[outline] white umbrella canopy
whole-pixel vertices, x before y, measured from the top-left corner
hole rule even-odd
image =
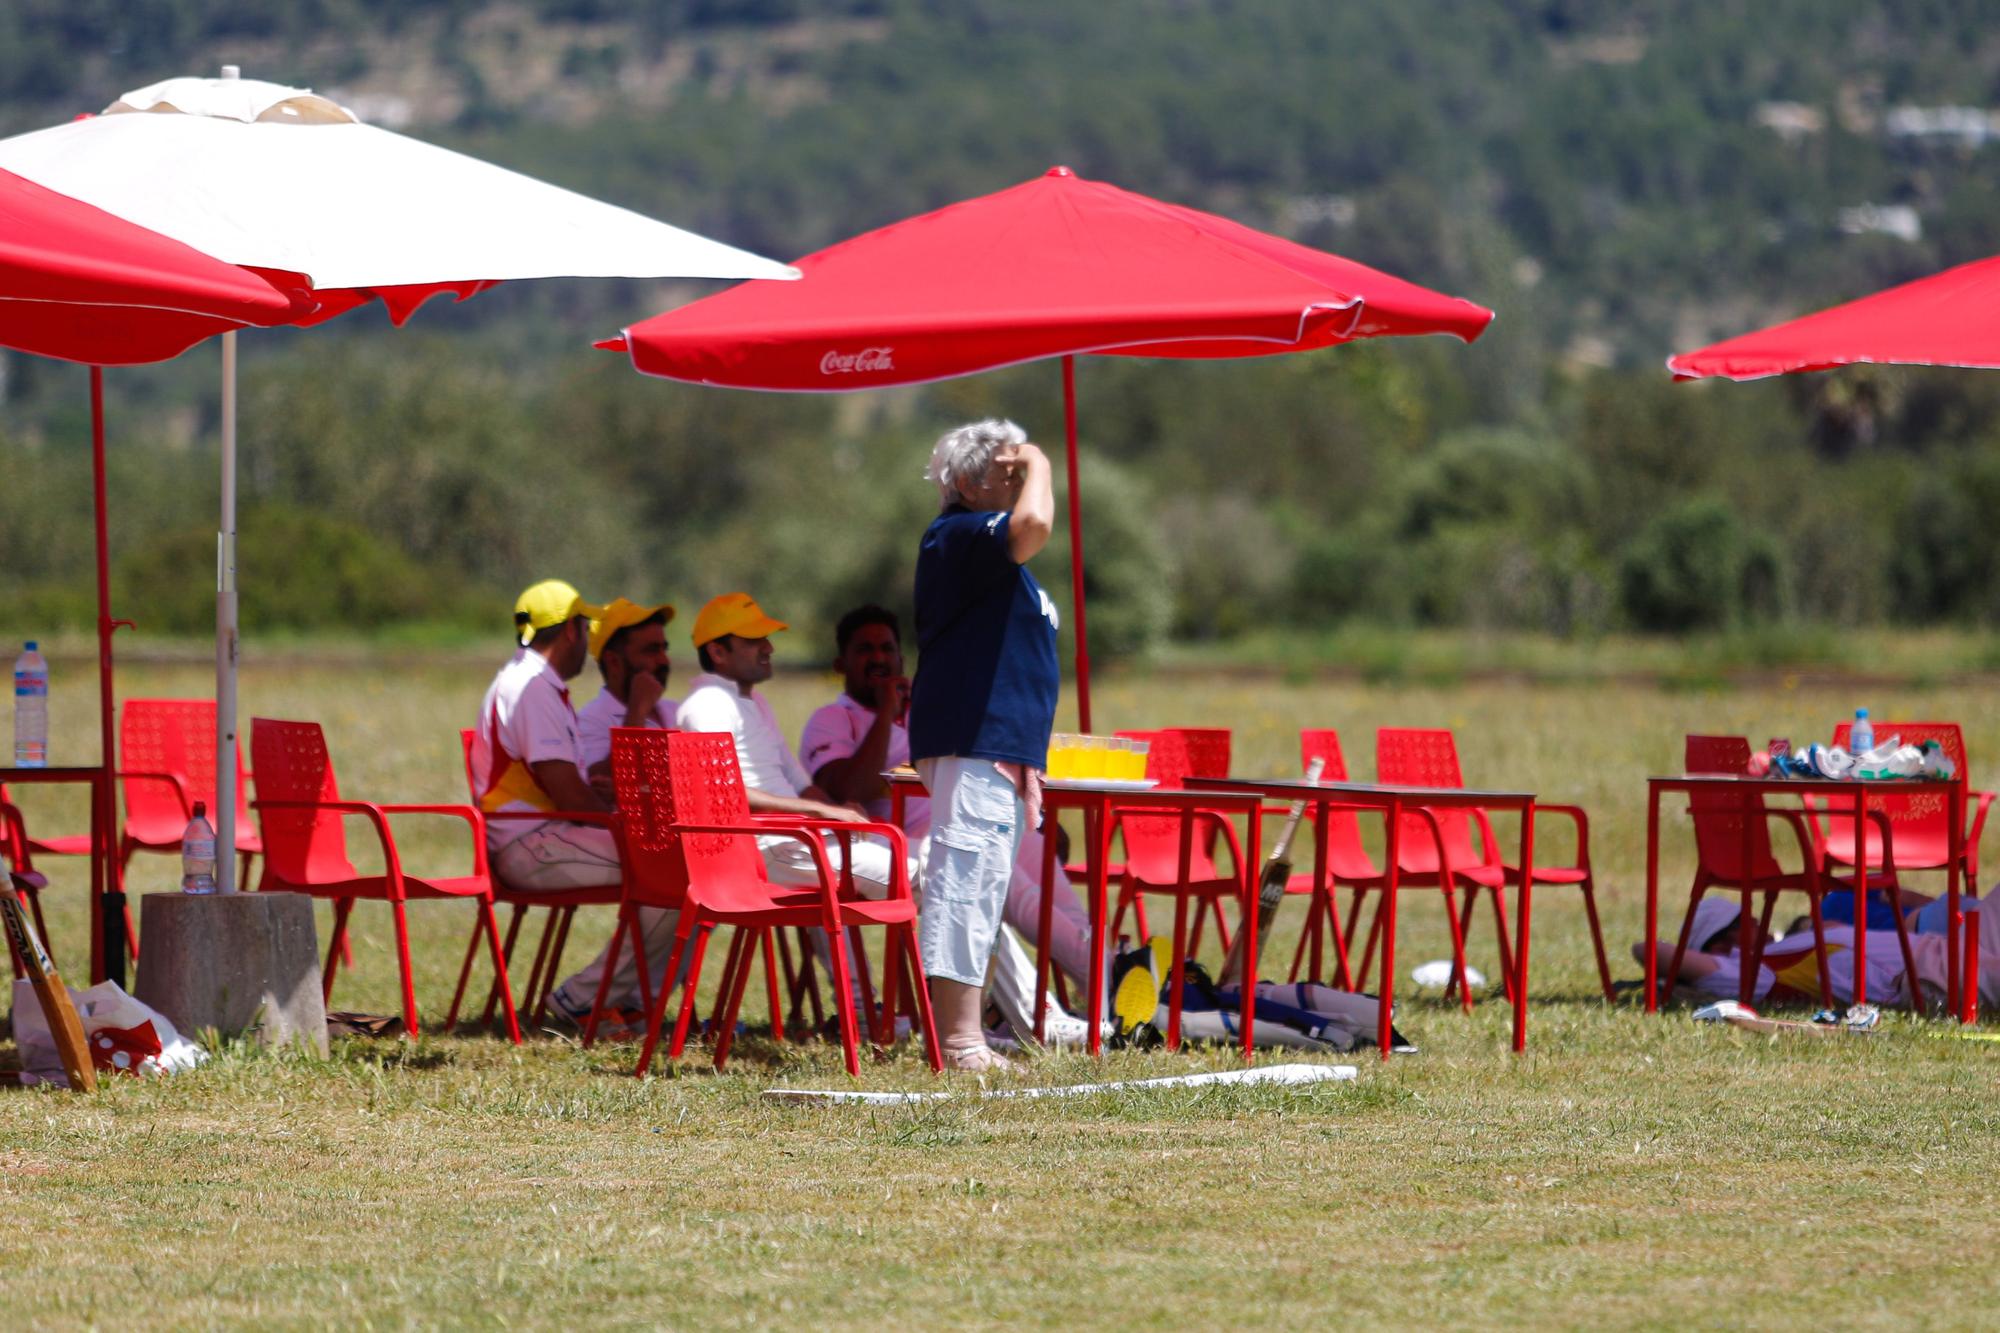
[[[463,299],[497,281],[553,277],[795,279],[791,267],[471,157],[361,123],[348,110],[305,89],[240,78],[227,66],[221,79],[177,77],[126,93],[101,114],[0,140],[0,167],[239,266],[304,274],[321,308],[299,323],[316,323],[378,298],[399,324],[427,297],[448,291]],[[223,335],[221,530],[218,543],[217,646],[217,845],[234,847],[237,623],[235,552],[235,334]],[[218,882],[233,888],[234,858],[217,857]]]
[[[360,122],[347,110],[304,89],[247,79],[174,78],[124,94],[106,113],[0,140],[0,166],[237,265],[301,272],[320,290],[553,277],[794,278],[795,269],[493,164]]]

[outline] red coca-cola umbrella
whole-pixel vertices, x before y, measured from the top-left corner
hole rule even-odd
[[[1817,371],[1861,363],[2000,368],[2000,256],[1963,265],[1800,318],[1671,357],[1666,364],[1678,379],[1721,377],[1744,381],[1783,373]]]
[[[212,335],[245,326],[267,326],[291,322],[315,310],[302,278],[291,274],[262,274],[222,262],[174,240],[0,169],[0,346],[90,365],[102,760],[108,779],[99,783],[93,815],[92,884],[113,939],[93,931],[93,978],[122,970],[122,889],[104,878],[115,862],[108,852],[114,819],[108,774],[114,770],[112,634],[120,623],[110,612],[101,367],[167,360]]]
[[[1084,729],[1091,727],[1077,477],[1074,359],[1077,354],[1209,358],[1301,352],[1363,338],[1438,333],[1474,340],[1494,317],[1488,309],[1207,213],[1163,202],[1056,168],[1020,185],[886,226],[796,261],[804,280],[786,285],[746,284],[634,325],[598,346],[628,352],[636,370],[668,378],[736,388],[819,392],[859,390],[948,378],[1049,357],[1063,358],[1079,714]]]

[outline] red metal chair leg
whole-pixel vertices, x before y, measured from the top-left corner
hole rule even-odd
[[[444,1024],[444,1030],[448,1033],[455,1029],[459,1009],[468,984],[473,961],[483,933],[482,923],[475,922],[474,930],[470,933],[460,972]]]
[[[1447,879],[1442,889],[1447,920],[1452,932],[1454,963],[1453,973],[1446,993],[1448,998],[1452,987],[1456,987],[1464,1011],[1469,1014],[1473,1008],[1474,1000],[1466,974],[1467,963],[1464,946],[1464,932],[1453,902],[1454,892]],[[1469,916],[1472,903],[1468,900],[1465,913]],[[1468,893],[1468,897],[1477,892],[1475,888]],[[1385,944],[1385,969],[1387,955]]]
[[[497,987],[500,992],[507,1029],[511,1042],[516,1045],[521,1044],[522,1038],[506,969],[507,964],[502,947],[493,900],[489,894],[481,899],[480,910],[491,951]]]
[[[345,954],[347,920],[354,904],[352,899],[343,898],[336,901],[334,922],[327,960],[323,973],[323,1003],[329,1003],[340,960]]]
[[[655,995],[647,1016],[646,1031],[641,1054],[634,1070],[634,1077],[644,1077],[654,1057],[660,1040],[665,1008],[671,988],[663,985]],[[691,918],[683,917],[681,929],[677,930],[668,963],[668,976],[672,975],[678,968],[680,960],[689,945],[688,923]],[[698,978],[697,969],[691,968],[685,984],[687,996],[691,996]],[[627,908],[621,905],[621,918]],[[593,1007],[593,1020],[597,1010]]]
[[[779,973],[778,950],[782,940],[782,930],[767,928],[760,933],[761,952],[763,956],[768,1008],[773,1043],[784,1044],[785,1032]]]
[[[832,965],[834,973],[835,1005],[848,1072],[853,1076],[859,1075],[859,1039],[854,997],[851,988],[850,966],[845,930],[835,927],[828,931]]]
[[[1594,880],[1587,877],[1580,886],[1591,932],[1600,979],[1601,990],[1606,1002],[1612,1002],[1616,998],[1594,893]]]
[[[913,994],[918,1012],[918,1024],[929,1064],[935,1074],[942,1071],[942,1056],[913,927],[905,925],[893,929],[892,933],[899,939],[913,978]]]
[[[669,1051],[669,1059],[678,1060],[684,1052],[687,1036],[694,1013],[694,1004],[700,971],[712,927],[704,925],[698,928],[692,939],[693,953]]]
[[[723,1019],[720,1010],[725,1007],[730,996],[737,988],[739,970],[747,971],[745,956],[748,932],[740,925],[731,931],[730,943],[718,988],[718,1011],[712,1011],[708,1032],[712,1042],[719,1035],[715,1024]]]
[[[554,937],[543,973],[534,1011],[539,1022],[546,1009],[548,995],[560,982],[560,966],[577,908],[572,905],[557,909],[556,914],[559,918],[556,924]],[[643,995],[647,984],[642,969],[641,989]],[[636,946],[639,956],[643,956],[643,949]],[[635,925],[635,938],[639,935]]]
[[[459,986],[454,995],[447,1025],[454,1023],[467,983],[470,959],[475,949],[479,930],[477,926],[468,942],[467,964],[461,975]],[[504,948],[505,955],[511,965],[514,949],[526,909],[524,905],[516,903],[513,907]],[[480,1021],[482,1026],[490,1026],[498,1003],[497,984],[490,987]]]
[[[399,898],[390,900],[395,930],[406,1030],[412,1038],[420,1035],[419,1020],[416,1003],[405,901]]]
[[[736,954],[738,964],[719,1016],[714,1044],[713,1066],[718,1072],[725,1066],[732,1043],[738,1015],[752,969],[758,932],[750,928],[738,926],[731,950]]]
[[[628,932],[637,940],[636,909],[629,903],[621,903],[613,934],[608,944],[605,963],[583,1029],[581,1043],[584,1049],[590,1049],[594,1044],[601,1017],[606,1007],[611,979],[617,969]],[[640,1073],[645,1069],[642,1062]]]
[[[1184,995],[1185,963],[1187,956],[1188,920],[1187,896],[1178,893],[1175,897],[1175,919],[1168,988],[1169,1010],[1166,1046],[1169,1051],[1178,1051],[1180,1044],[1181,1013]]]

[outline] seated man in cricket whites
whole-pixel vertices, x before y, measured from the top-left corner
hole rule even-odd
[[[584,666],[592,619],[602,613],[566,582],[548,579],[523,592],[515,611],[517,650],[486,691],[475,731],[470,768],[479,806],[489,815],[518,812],[549,814],[550,818],[488,818],[488,857],[495,877],[510,888],[527,892],[615,885],[622,880],[617,847],[610,827],[554,817],[557,812],[608,812],[612,805],[586,778],[577,717],[566,686]],[[550,993],[550,1010],[569,1022],[581,1021],[594,1001],[609,947]],[[663,969],[674,939],[672,913],[642,908],[647,951],[656,969]],[[610,1008],[636,1008],[640,999],[637,968],[627,948],[605,998]]]
[[[589,655],[596,660],[603,682],[601,690],[578,714],[579,738],[586,775],[602,794],[609,795],[609,760],[613,727],[675,728],[678,704],[663,695],[671,670],[665,628],[676,612],[670,604],[642,606],[621,597],[608,604],[594,623],[589,640]]]
[[[800,753],[816,784],[836,800],[860,802],[872,818],[887,821],[893,810],[882,771],[909,763],[909,743],[906,722],[910,685],[904,670],[898,618],[885,608],[869,604],[846,613],[837,624],[834,667],[845,683],[840,697],[813,713],[801,734]],[[1052,960],[1079,985],[1087,985],[1090,932],[1088,918],[1059,863],[1056,867],[1051,943]],[[1003,930],[995,951],[1007,962],[996,971],[990,997],[1019,1040],[1027,1041],[1033,1032],[1033,967],[1018,941]],[[1004,921],[1031,940],[1039,928],[1043,843],[1039,830],[1023,830],[1004,911]],[[1088,1031],[1082,1019],[1066,1014],[1051,996],[1047,1021],[1050,1040],[1061,1045],[1081,1042]],[[929,801],[920,795],[906,798],[903,827],[914,850],[930,829]],[[1020,975],[1029,979],[1025,988],[1011,984]]]

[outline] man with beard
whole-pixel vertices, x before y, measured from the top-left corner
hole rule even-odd
[[[892,809],[882,771],[910,762],[906,720],[911,685],[904,671],[898,617],[883,607],[868,604],[846,613],[837,624],[834,666],[845,682],[842,696],[814,712],[802,732],[799,750],[806,769],[832,799],[859,802],[876,820],[889,820]],[[1028,1041],[1033,1031],[1033,966],[1018,941],[1004,931],[995,949],[1001,961],[988,995],[1018,1039]],[[1079,983],[1087,985],[1090,931],[1088,917],[1058,865],[1051,942],[1053,961]],[[1023,831],[1003,916],[1008,925],[1032,938],[1038,931],[1043,843],[1039,830]],[[1055,1044],[1077,1044],[1088,1034],[1084,1021],[1068,1014],[1050,996],[1047,1033]],[[930,802],[921,796],[906,799],[903,827],[914,849],[930,831]]]
[[[589,779],[603,793],[609,796],[609,760],[613,727],[650,727],[668,729],[675,727],[678,704],[663,695],[671,670],[665,627],[676,615],[672,605],[641,606],[621,597],[606,606],[591,632],[589,650],[597,662],[604,687],[578,714],[579,741]]]

